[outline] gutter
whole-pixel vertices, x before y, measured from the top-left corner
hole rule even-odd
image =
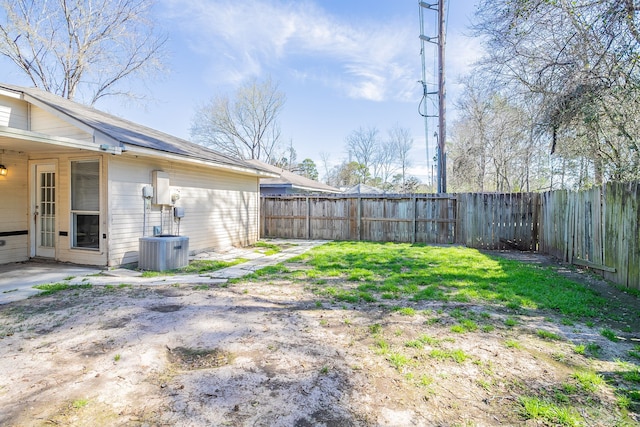
[[[87,141],[81,141],[69,138],[43,134],[5,126],[0,126],[0,137],[8,137],[13,139],[43,143],[69,148],[100,152],[105,152],[107,150],[106,144],[102,145],[88,143]],[[120,154],[114,152],[112,154]]]

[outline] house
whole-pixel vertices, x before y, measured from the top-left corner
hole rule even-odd
[[[279,175],[279,177],[269,178],[262,178],[260,181],[260,191],[262,195],[285,194],[340,193],[340,189],[330,186],[308,178],[294,173],[276,166],[271,165],[258,160],[247,160],[250,163]]]
[[[363,184],[358,184],[349,188],[348,188],[343,191],[344,194],[365,194],[369,195],[376,194],[383,194],[387,193],[383,190],[378,188]]]
[[[139,237],[161,234],[178,234],[188,236],[190,252],[253,244],[259,237],[259,178],[277,176],[261,167],[229,157],[192,143],[79,104],[38,89],[0,84],[0,195],[0,263],[19,262],[35,257],[89,265],[114,266],[138,262]]]

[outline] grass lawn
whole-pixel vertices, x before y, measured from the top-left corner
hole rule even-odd
[[[516,380],[512,390],[513,410],[518,412],[521,418],[535,420],[543,425],[582,426],[602,423],[597,416],[603,404],[598,391],[616,395],[616,420],[608,419],[602,424],[636,425],[627,413],[640,410],[640,365],[613,359],[619,368],[605,374],[596,372],[602,346],[593,342],[570,343],[557,333],[544,329],[533,330],[531,334],[543,342],[543,351],[531,349],[517,330],[527,316],[540,316],[550,325],[564,325],[577,331],[580,324],[591,325],[615,315],[618,306],[599,295],[596,291],[563,275],[548,267],[511,260],[463,247],[361,242],[333,242],[316,248],[284,265],[270,267],[238,281],[301,282],[318,297],[316,308],[358,310],[381,307],[386,313],[423,319],[425,325],[444,325],[448,333],[443,339],[424,334],[413,339],[403,339],[404,330],[386,331],[379,323],[368,325],[375,352],[386,359],[390,366],[402,373],[407,381],[432,390],[437,381],[426,367],[437,361],[452,361],[459,365],[471,362],[482,367],[484,362],[452,344],[479,334],[497,332],[505,337],[504,346],[515,351],[529,352],[536,358],[548,358],[564,365],[566,380],[550,387],[527,385]],[[486,390],[494,390],[499,377],[508,377],[510,373],[491,372],[490,362],[482,375],[470,375],[470,379]],[[633,359],[637,346],[627,352]],[[329,322],[323,319],[320,324],[326,326]],[[426,308],[435,304],[439,309]]]
[[[339,301],[354,302],[362,301],[375,302],[382,300],[439,301],[448,302],[497,304],[510,309],[553,309],[568,317],[594,317],[601,313],[608,302],[594,291],[547,268],[487,255],[476,250],[454,246],[440,247],[421,245],[357,242],[337,242],[323,245],[301,256],[296,260],[306,263],[311,269],[287,273],[297,279],[310,280],[318,294],[329,296]],[[260,277],[267,273],[287,274],[286,268],[273,267],[253,277]]]

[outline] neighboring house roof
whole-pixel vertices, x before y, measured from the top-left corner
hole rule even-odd
[[[260,172],[266,176],[274,176],[265,169],[242,160],[233,158],[205,147],[165,133],[138,124],[101,111],[88,106],[77,103],[38,88],[30,88],[0,83],[0,89],[22,93],[27,101],[48,109],[53,110],[74,121],[79,122],[101,133],[111,139],[114,144],[124,151],[132,146],[185,157],[237,168],[248,169]]]
[[[284,188],[288,187],[298,191],[332,193],[340,193],[339,189],[311,179],[294,173],[276,166],[265,163],[259,160],[254,159],[246,161],[252,164],[259,166],[281,176],[278,178],[261,178],[260,183],[261,187],[280,187]]]
[[[363,184],[358,184],[354,186],[347,189],[342,192],[348,194],[384,194],[385,192],[384,190],[374,187]]]

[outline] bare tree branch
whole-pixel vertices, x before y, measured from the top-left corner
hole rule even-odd
[[[28,76],[35,86],[70,99],[80,98],[92,104],[106,96],[126,94],[134,96],[132,92],[123,89],[124,82],[162,70],[166,36],[157,32],[149,15],[154,2],[147,0],[52,0],[43,2],[36,0],[0,0],[0,7],[4,13],[4,20],[0,22],[0,54],[8,58]]]

